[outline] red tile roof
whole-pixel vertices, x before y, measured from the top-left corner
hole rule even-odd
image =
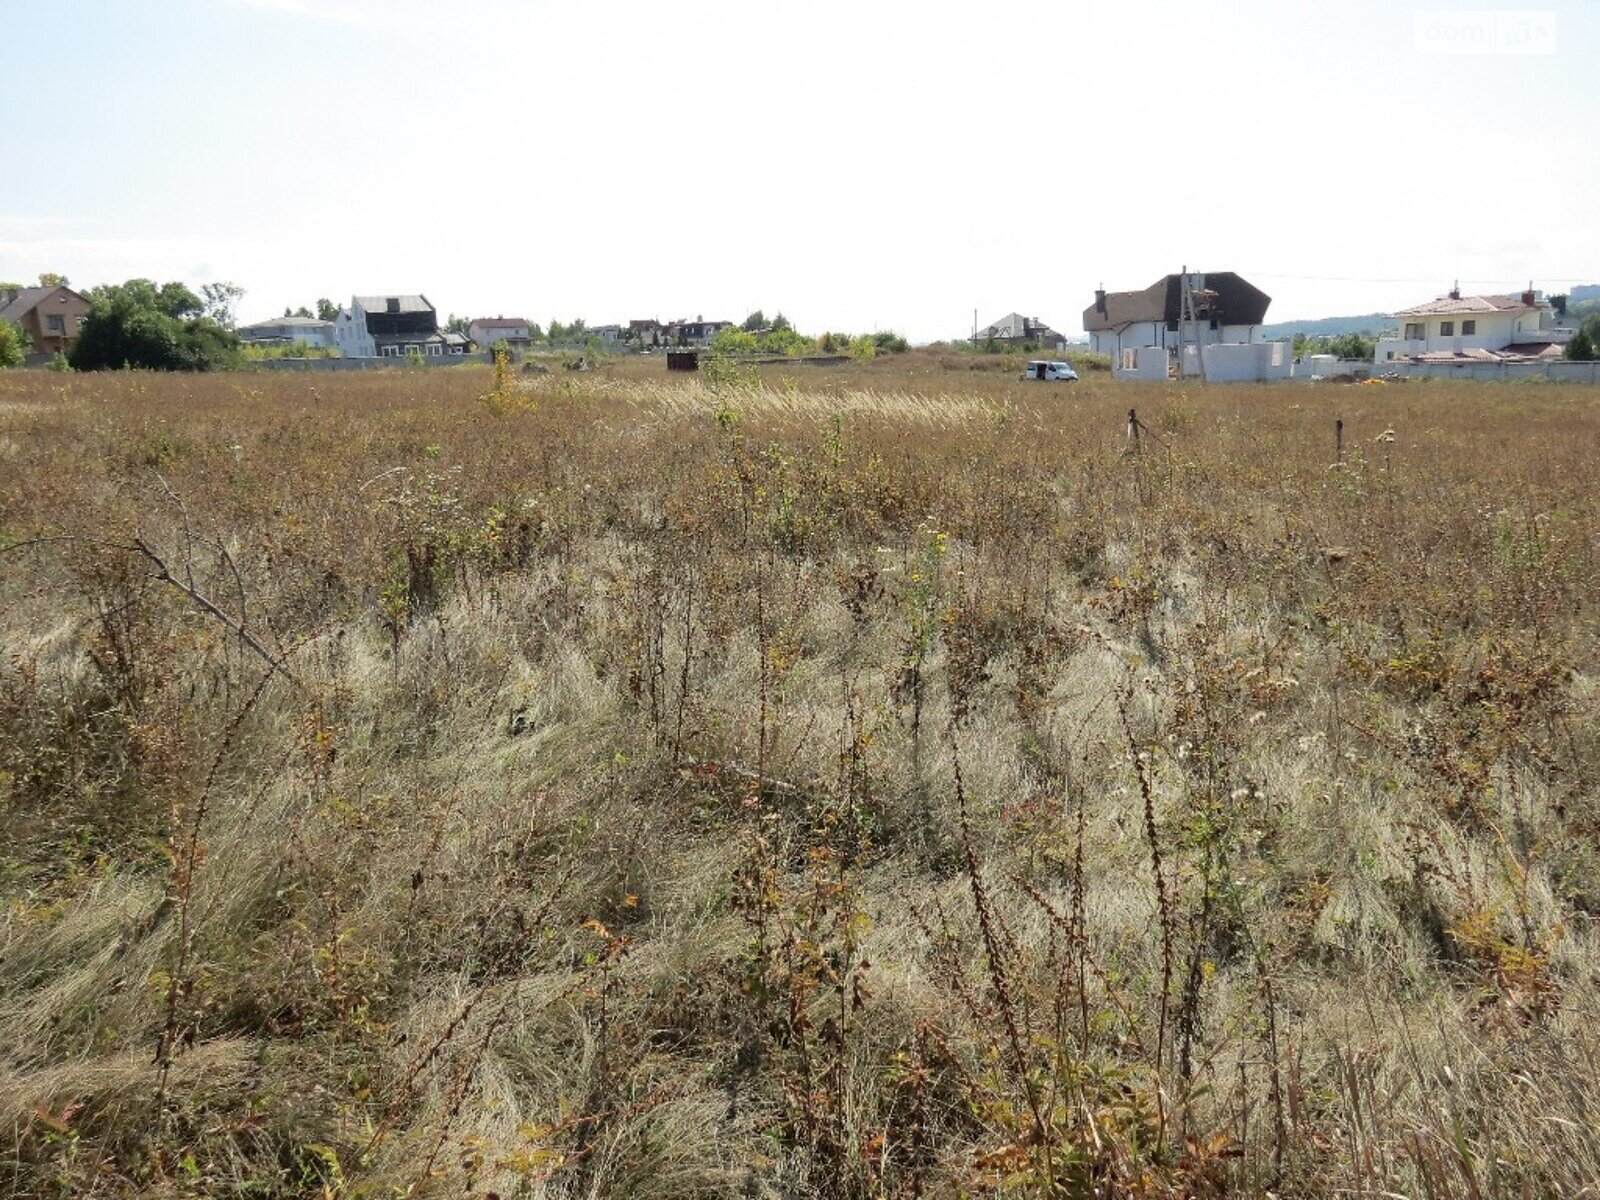
[[[1396,317],[1416,317],[1461,314],[1485,313],[1543,307],[1543,303],[1527,304],[1521,296],[1500,295],[1451,298],[1447,296],[1391,314]]]

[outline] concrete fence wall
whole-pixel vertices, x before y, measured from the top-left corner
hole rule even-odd
[[[406,368],[420,365],[429,368],[456,366],[466,364],[486,365],[493,362],[489,354],[457,355],[421,356],[421,360],[393,356],[322,358],[281,358],[261,360],[253,365],[266,370],[327,372]]]
[[[1118,357],[1113,359],[1113,377],[1119,380],[1140,380],[1163,381],[1169,377],[1169,357],[1166,348],[1153,346],[1125,348]]]
[[[1264,343],[1226,343],[1205,346],[1202,351],[1206,379],[1216,382],[1247,382],[1289,379],[1294,369],[1290,345],[1282,342]]]
[[[1450,379],[1491,382],[1546,379],[1551,381],[1600,384],[1600,362],[1585,362],[1557,359],[1526,363],[1452,363],[1404,364],[1389,362],[1378,364],[1373,374],[1408,378]]]

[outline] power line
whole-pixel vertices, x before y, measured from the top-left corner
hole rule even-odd
[[[1441,277],[1356,277],[1292,274],[1269,272],[1245,272],[1246,276],[1262,278],[1325,282],[1384,283],[1438,283]],[[1536,281],[1549,285],[1569,284],[1578,285],[1600,281],[1600,273],[1576,277],[1560,277],[1534,276]],[[1475,279],[1461,278],[1459,283],[1495,286],[1523,286],[1526,279]]]

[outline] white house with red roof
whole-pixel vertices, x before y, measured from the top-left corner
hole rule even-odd
[[[467,336],[478,346],[486,348],[501,342],[517,347],[531,344],[530,323],[522,318],[508,318],[498,316],[494,318],[480,318],[472,320],[468,325]]]
[[[1553,306],[1531,287],[1522,294],[1463,296],[1458,286],[1444,297],[1390,314],[1398,328],[1384,335],[1376,345],[1375,363],[1408,361],[1430,363],[1474,362],[1516,362],[1558,357],[1574,330],[1557,326]]]

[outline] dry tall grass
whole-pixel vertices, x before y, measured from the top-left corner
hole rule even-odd
[[[0,1188],[13,1195],[1032,1196],[1578,1196],[1600,1183],[1596,675],[1597,393],[1556,387],[1041,388],[912,357],[705,385],[668,380],[652,363],[489,390],[487,371],[199,377],[0,375],[0,1139]]]

